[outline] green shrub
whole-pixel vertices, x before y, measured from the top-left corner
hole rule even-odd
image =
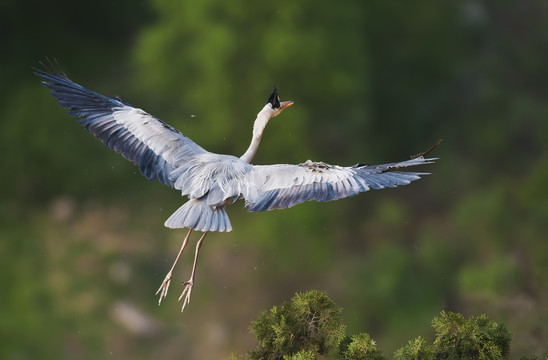
[[[285,302],[280,307],[275,306],[270,311],[265,311],[252,323],[251,332],[258,340],[259,346],[250,353],[249,359],[306,359],[310,358],[301,351],[303,350],[312,354],[326,355],[336,349],[344,337],[345,326],[341,324],[341,310],[325,293],[314,291],[296,294],[290,302]]]
[[[345,335],[346,326],[341,323],[341,309],[323,292],[313,290],[305,293],[297,293],[291,300],[262,313],[251,325],[250,331],[258,339],[258,346],[243,358],[249,360],[263,359],[298,360],[333,359],[348,360],[382,360],[387,359],[377,347],[376,343],[368,334],[363,333],[349,337]],[[440,316],[433,318],[432,325],[436,334],[434,342],[429,344],[420,336],[410,341],[394,353],[394,360],[435,360],[472,359],[476,360],[507,359],[509,355],[511,335],[504,325],[492,321],[485,315],[465,319],[461,314],[442,311]],[[527,360],[539,359],[534,357],[521,357]],[[231,359],[236,360],[237,356],[233,355]]]

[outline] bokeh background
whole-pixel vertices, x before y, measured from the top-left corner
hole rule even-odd
[[[368,332],[387,355],[415,336],[433,337],[429,321],[442,310],[460,311],[466,316],[485,314],[507,325],[513,335],[512,358],[547,351],[548,335],[548,3],[543,0],[503,1],[458,0],[376,1],[193,1],[187,0],[0,1],[0,162],[2,171],[0,213],[0,359],[222,359],[256,346],[248,330],[249,323],[263,310],[288,299],[297,291],[323,289],[343,308],[349,334]],[[30,70],[46,57],[57,58],[65,72],[82,85],[107,95],[118,95],[175,126],[209,151],[241,155],[249,143],[253,120],[276,83],[283,100],[295,100],[295,105],[269,124],[256,158],[257,163],[298,163],[311,159],[344,165],[404,160],[441,138],[445,140],[435,153],[440,161],[426,169],[433,174],[407,187],[371,192],[337,202],[301,204],[289,210],[247,214],[241,201],[229,209],[234,232],[209,235],[203,246],[191,306],[180,315],[180,283],[188,278],[194,252],[189,250],[178,267],[167,299],[158,307],[155,293],[176,255],[185,232],[163,228],[163,221],[184,201],[178,192],[141,177],[137,168],[93,138],[60,108]]]

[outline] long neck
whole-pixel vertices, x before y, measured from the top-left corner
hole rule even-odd
[[[251,163],[253,158],[256,153],[260,143],[264,129],[271,117],[269,113],[270,108],[267,104],[258,114],[256,119],[254,123],[253,132],[253,136],[250,144],[247,150],[240,158],[247,163]]]

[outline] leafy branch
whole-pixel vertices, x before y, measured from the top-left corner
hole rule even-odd
[[[256,360],[260,359],[277,360],[303,360],[326,359],[357,360],[381,360],[388,359],[377,347],[376,343],[366,332],[348,337],[345,333],[346,327],[341,321],[342,308],[338,307],[324,292],[313,290],[303,293],[297,293],[291,300],[262,313],[251,325],[250,331],[258,340],[258,346],[243,357],[232,355],[232,360]],[[485,314],[467,319],[458,313],[442,311],[440,316],[434,318],[432,324],[436,337],[432,344],[428,344],[426,340],[419,336],[394,352],[393,358],[397,360],[472,359],[485,360],[508,359],[510,350],[511,334],[505,326],[489,319]],[[531,360],[540,358],[533,356],[521,358]]]

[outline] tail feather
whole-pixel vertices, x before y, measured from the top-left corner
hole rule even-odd
[[[223,207],[212,207],[208,206],[206,201],[195,199],[191,199],[184,204],[165,221],[165,226],[171,228],[183,228],[187,227],[199,231],[211,231],[228,232],[232,230],[231,224],[227,214]]]

